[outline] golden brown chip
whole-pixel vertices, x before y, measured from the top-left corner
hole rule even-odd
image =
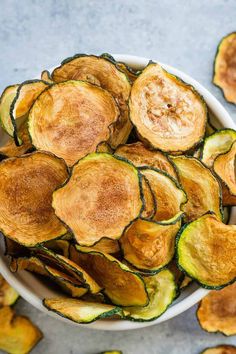
[[[124,145],[121,145],[116,149],[115,154],[125,158],[132,162],[136,167],[140,167],[147,166],[155,168],[167,172],[171,176],[176,179],[178,179],[177,173],[174,165],[165,153],[157,150],[150,150],[141,142],[136,142],[136,143]]]
[[[235,79],[236,71],[235,61],[236,53],[236,32],[233,32],[223,38],[219,44],[215,59],[214,68],[214,74],[213,83],[221,88],[227,101],[234,103],[236,103],[236,83]]]
[[[8,306],[4,306],[0,311],[0,349],[8,353],[15,354],[20,354],[29,353],[33,348],[42,338],[42,334],[38,328],[26,317],[20,316],[16,316],[14,310]]]
[[[230,285],[219,291],[211,291],[201,302],[198,309],[197,314],[198,319],[202,328],[209,332],[215,332],[219,331],[228,336],[231,335],[236,335],[236,282],[235,284]]]
[[[236,354],[236,348],[235,346],[227,345],[218,345],[220,346],[205,349],[201,354]]]
[[[57,218],[51,205],[53,191],[67,179],[68,175],[66,166],[63,161],[50,154],[39,152],[25,155],[20,157],[3,160],[0,164],[1,183],[0,186],[0,229],[6,236],[25,246],[33,246],[44,241],[58,237],[66,233],[65,227]]]
[[[17,300],[19,296],[15,289],[10,286],[7,281],[3,278],[1,274],[0,275],[0,308],[4,306],[10,306],[14,304]]]

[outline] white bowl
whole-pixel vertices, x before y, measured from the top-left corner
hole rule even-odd
[[[60,320],[74,325],[87,327],[102,330],[107,330],[111,331],[136,329],[151,326],[165,321],[176,316],[190,308],[204,297],[208,291],[193,283],[184,290],[182,292],[180,296],[163,315],[154,321],[150,322],[131,322],[123,320],[100,320],[91,324],[82,325],[74,323],[44,308],[42,304],[42,298],[57,294],[48,288],[44,283],[35,276],[26,271],[22,271],[18,273],[11,273],[8,267],[8,260],[4,255],[4,245],[2,239],[0,241],[0,272],[6,279],[19,293],[24,299],[41,311],[51,316]],[[215,124],[219,127],[224,127],[236,129],[236,127],[233,121],[227,112],[217,99],[206,89],[196,81],[182,72],[174,68],[164,64],[162,64],[165,69],[178,76],[186,82],[194,86],[204,98],[209,108]],[[150,59],[135,56],[114,54],[116,60],[124,62],[134,68],[140,69],[146,66]],[[236,218],[236,207],[231,210],[230,224],[235,224]]]

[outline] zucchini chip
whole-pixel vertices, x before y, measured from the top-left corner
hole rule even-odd
[[[2,276],[0,273],[0,308],[4,306],[10,306],[15,304],[15,303],[19,297],[19,295],[14,288],[12,288]]]
[[[233,32],[224,37],[221,41],[217,49],[214,65],[214,72],[213,83],[217,86],[221,88],[227,101],[236,104],[236,84],[235,80],[236,70],[235,66],[236,48],[236,32]]]
[[[214,347],[205,349],[201,354],[236,354],[236,348],[235,346],[227,345],[221,345]]]
[[[48,276],[48,272],[46,271],[44,263],[38,258],[34,256],[30,256],[32,257],[24,257],[12,258],[10,264],[10,270],[14,273],[23,270],[27,270],[33,273],[39,274],[44,276]]]
[[[81,297],[87,293],[88,289],[84,287],[81,283],[72,277],[60,271],[49,266],[45,266],[45,268],[49,275],[52,279],[54,281],[67,293],[68,293],[73,297]]]
[[[180,212],[183,205],[187,201],[185,192],[181,189],[174,179],[165,173],[159,170],[144,167],[140,168],[141,172],[147,179],[149,183],[157,204],[157,210],[155,215],[153,219],[156,221],[165,221],[173,218]]]
[[[53,84],[54,82],[52,79],[51,75],[48,70],[44,70],[43,72],[42,70],[41,76],[41,80],[46,82],[50,84]]]
[[[13,127],[10,115],[10,108],[13,101],[17,93],[17,90],[19,86],[17,83],[16,85],[8,86],[3,92],[0,98],[0,121],[3,128],[6,133],[12,137],[14,136],[14,127]]]
[[[127,266],[108,254],[99,252],[88,247],[84,247],[76,246],[79,253],[77,258],[79,265],[85,269],[98,283],[102,287],[104,292],[114,304],[124,306],[145,306],[148,302],[148,297],[143,279],[137,273],[133,271]]]
[[[18,354],[29,353],[33,348],[42,338],[42,334],[38,328],[26,317],[20,316],[16,316],[14,311],[10,306],[6,306],[0,309],[0,349],[8,353],[14,354]]]
[[[110,239],[104,238],[99,241],[93,246],[93,249],[102,253],[115,254],[117,254],[120,250],[119,241]]]
[[[229,151],[223,154],[217,156],[214,162],[213,167],[213,168],[215,172],[220,178],[231,195],[236,198],[236,140],[232,145]]]
[[[24,82],[20,84],[18,88],[15,96],[10,107],[10,116],[12,124],[13,130],[13,134],[15,141],[16,145],[21,145],[22,141],[18,138],[17,126],[15,121],[20,118],[25,118],[29,111],[32,105],[36,99],[41,93],[43,91],[50,85],[42,80],[30,80]]]
[[[174,300],[176,296],[176,286],[173,275],[168,269],[164,269],[156,275],[144,278],[149,296],[150,300],[148,305],[144,307],[126,307],[123,309],[129,313],[126,318],[133,321],[141,321],[139,322],[148,321],[153,321],[165,312],[170,305]]]
[[[40,245],[35,251],[36,254],[45,264],[69,274],[72,277],[80,281],[83,286],[90,290],[93,295],[97,293],[102,289],[91,276],[85,271],[87,270],[80,267],[80,266],[71,260],[46,248]]]
[[[201,160],[209,167],[213,166],[214,161],[218,155],[226,153],[231,148],[232,144],[236,139],[236,131],[232,129],[223,129],[216,132],[205,139],[203,147]]]
[[[54,211],[51,205],[52,197],[52,192],[65,181],[68,175],[66,166],[63,161],[50,154],[40,152],[37,152],[20,157],[3,160],[0,164],[1,183],[0,188],[0,229],[6,236],[19,243],[25,246],[31,247],[42,242],[59,237],[67,232],[64,226],[55,215]]]
[[[141,215],[144,218],[148,219],[152,219],[156,213],[157,207],[155,198],[154,194],[151,189],[149,182],[145,176],[143,176],[142,179],[142,186],[144,201],[144,209]]]
[[[173,160],[178,170],[179,179],[181,184],[185,191],[187,195],[187,203],[183,206],[183,210],[185,213],[185,220],[188,222],[198,218],[210,210],[214,212],[219,219],[222,220],[221,193],[221,188],[219,183],[215,176],[211,172],[208,168],[204,166],[202,162],[193,157],[179,156],[177,157],[172,157],[172,161]]]
[[[33,148],[29,135],[28,131],[28,127],[26,123],[24,123],[19,129],[18,134],[22,144],[19,146],[16,145],[14,139],[10,138],[5,145],[0,147],[0,155],[2,155],[5,157],[17,157],[22,155],[28,152]]]
[[[89,153],[95,152],[98,144],[103,141],[109,139],[111,126],[117,119],[119,112],[115,101],[110,93],[94,85],[81,81],[68,81],[51,86],[45,90],[35,102],[29,114],[29,132],[34,146],[38,149],[52,152],[57,156],[63,158],[69,166],[73,165],[80,159]]]
[[[188,275],[199,282],[204,287],[210,289],[220,289],[236,280],[236,225],[226,225],[217,219],[215,215],[208,213],[196,220],[184,226],[181,231],[177,243],[177,255],[179,267]]]
[[[70,320],[77,323],[90,323],[95,321],[99,319],[102,319],[116,315],[122,316],[122,312],[121,308],[111,305],[99,303],[88,302],[80,300],[61,297],[56,298],[43,299],[43,305],[50,311],[56,312],[57,314]]]
[[[228,336],[232,335],[236,335],[236,282],[235,284],[230,285],[219,291],[211,291],[206,297],[202,299],[197,312],[197,316],[200,324],[202,328],[208,332],[220,332]]]
[[[151,62],[142,72],[133,84],[129,103],[131,120],[137,130],[139,137],[153,148],[162,150],[168,152],[177,153],[187,151],[196,146],[202,139],[205,133],[205,128],[207,120],[207,106],[199,94],[192,87],[166,71],[158,64]]]
[[[66,184],[54,192],[52,204],[58,217],[64,221],[71,229],[78,243],[82,245],[90,246],[97,242],[104,237],[112,239],[116,239],[120,238],[126,226],[133,220],[139,216],[143,209],[142,198],[140,187],[141,176],[136,168],[126,161],[105,153],[96,153],[88,155],[82,159],[74,166],[71,177]]]
[[[127,103],[129,98],[131,87],[130,83],[124,72],[120,71],[115,62],[107,56],[100,57],[92,55],[79,54],[63,61],[60,67],[53,70],[52,77],[53,81],[60,82],[70,80],[82,80],[97,85],[110,92],[117,102],[121,113],[117,121],[113,126],[111,136],[109,141],[112,148],[116,148],[120,144],[126,142],[132,128],[129,118],[128,105]]]
[[[144,146],[142,142],[136,142],[136,143],[124,145],[121,145],[116,149],[115,154],[124,158],[130,161],[137,167],[149,166],[163,171],[168,173],[169,175],[178,180],[176,170],[174,165],[167,155],[160,151],[150,150]]]
[[[159,271],[171,261],[174,255],[175,249],[175,237],[181,226],[182,212],[181,212],[172,219],[167,222],[155,222],[142,219],[139,219],[133,222],[126,230],[120,241],[124,257],[129,263],[140,270],[155,273]]]

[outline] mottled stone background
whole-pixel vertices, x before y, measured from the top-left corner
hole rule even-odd
[[[236,30],[236,0],[230,0],[135,0],[41,0],[0,0],[0,90],[7,85],[33,78],[44,69],[57,65],[62,59],[77,53],[97,53],[106,52],[131,54],[149,57],[172,65],[191,75],[209,89],[223,104],[236,120],[236,106],[226,103],[219,89],[211,84],[213,62],[217,45],[223,35]],[[39,312],[21,299],[17,305],[17,310],[30,316],[45,333],[45,338],[34,350],[34,354],[73,354],[95,354],[102,350],[114,348],[123,350],[124,354],[197,354],[205,347],[222,343],[236,343],[236,337],[227,338],[219,334],[207,334],[200,329],[195,316],[196,307],[167,322],[147,329],[116,333],[95,331],[88,329],[76,328],[55,320]]]

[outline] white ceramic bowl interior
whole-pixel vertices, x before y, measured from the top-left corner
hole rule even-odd
[[[74,323],[44,308],[42,304],[42,298],[49,297],[58,294],[48,288],[46,284],[35,276],[26,271],[22,271],[18,273],[11,273],[8,267],[8,260],[4,255],[4,244],[2,238],[0,240],[0,272],[7,280],[19,293],[24,299],[41,311],[53,317],[68,323],[78,326],[82,326],[100,330],[107,330],[111,331],[136,329],[151,326],[165,321],[176,316],[190,308],[204,297],[208,291],[199,287],[195,282],[182,291],[180,296],[169,308],[164,314],[154,321],[150,322],[131,322],[123,320],[100,320],[91,324],[82,325]],[[189,84],[193,85],[204,98],[209,108],[212,122],[218,127],[224,127],[236,129],[235,124],[225,109],[211,93],[195,80],[189,76],[178,70],[165,64],[161,64],[166,70],[179,77]],[[134,68],[140,69],[148,65],[149,59],[130,55],[118,55],[114,55],[116,60],[124,62]],[[236,219],[236,207],[231,209],[230,223],[235,225]],[[7,138],[1,130],[0,135],[0,140],[3,141]]]

